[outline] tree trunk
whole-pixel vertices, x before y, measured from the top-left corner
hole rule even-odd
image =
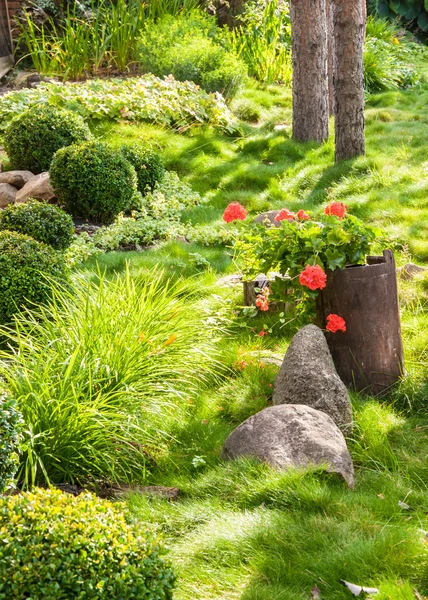
[[[336,64],[335,69],[335,126],[336,162],[354,157],[365,153],[364,125],[364,97],[363,74],[364,15],[361,0],[334,0],[334,36]]]
[[[327,31],[328,39],[328,83],[329,105],[329,113],[331,117],[335,112],[335,103],[334,80],[335,58],[334,31],[333,6],[334,0],[326,0]]]
[[[329,116],[328,99],[328,66],[326,0],[291,0],[290,11],[292,30],[293,93],[293,138],[299,141],[313,140],[321,142],[328,138],[328,120]]]

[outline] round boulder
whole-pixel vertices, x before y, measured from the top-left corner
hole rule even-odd
[[[299,405],[281,405],[267,408],[247,419],[230,434],[223,447],[222,458],[232,459],[244,456],[256,458],[278,469],[303,468],[310,466],[326,466],[327,471],[339,474],[352,489],[354,485],[354,473],[353,464],[343,434],[328,415],[307,406]]]

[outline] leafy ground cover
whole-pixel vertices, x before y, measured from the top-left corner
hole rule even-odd
[[[335,165],[332,140],[321,146],[297,143],[290,139],[291,99],[289,91],[277,87],[247,88],[235,102],[247,101],[261,114],[258,123],[241,123],[239,135],[226,136],[207,128],[184,136],[146,124],[102,123],[93,128],[95,135],[117,148],[125,142],[148,142],[163,156],[165,163],[204,197],[203,203],[186,211],[181,219],[198,243],[170,241],[143,252],[100,254],[78,269],[85,280],[98,281],[100,268],[110,278],[123,275],[144,277],[158,264],[174,279],[186,278],[199,285],[201,297],[227,325],[219,341],[222,365],[229,371],[207,389],[203,384],[170,426],[168,448],[145,471],[145,483],[178,486],[182,495],[177,503],[133,494],[127,502],[136,516],[166,537],[178,575],[177,600],[203,599],[278,600],[311,599],[311,589],[318,586],[321,599],[346,600],[351,593],[339,583],[340,579],[379,588],[378,600],[414,600],[416,590],[421,596],[428,594],[428,557],[426,540],[428,497],[426,392],[427,388],[428,281],[426,277],[399,284],[407,376],[388,398],[381,399],[352,396],[356,427],[348,441],[356,468],[356,490],[350,492],[332,476],[315,472],[276,473],[266,466],[245,460],[225,464],[220,458],[221,445],[230,431],[246,418],[269,404],[276,367],[263,365],[264,355],[283,354],[294,330],[293,323],[279,329],[273,316],[242,317],[242,295],[239,287],[220,287],[216,282],[220,276],[237,271],[223,242],[221,214],[230,201],[240,201],[253,215],[270,208],[312,209],[331,199],[345,202],[353,213],[382,228],[397,241],[393,245],[400,265],[411,258],[423,263],[428,261],[428,227],[426,134],[428,119],[428,86],[414,90],[387,92],[367,97],[367,157]],[[272,333],[261,337],[257,333],[272,326]]]

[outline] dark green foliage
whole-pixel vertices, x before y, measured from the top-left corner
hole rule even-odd
[[[0,494],[13,485],[13,479],[18,466],[18,453],[20,438],[19,432],[22,422],[21,414],[17,411],[14,401],[9,396],[0,391]]]
[[[209,92],[220,92],[226,97],[230,98],[234,96],[246,79],[247,69],[243,61],[232,51],[224,48],[219,31],[213,18],[196,11],[190,14],[183,14],[175,17],[166,16],[154,23],[149,24],[143,34],[139,48],[140,64],[144,70],[159,76],[167,76],[171,74],[180,81],[193,81]]]
[[[61,148],[77,143],[81,143],[90,140],[92,136],[89,129],[81,117],[72,112],[50,106],[36,106],[31,108],[14,118],[6,130],[4,140],[4,145],[14,168],[28,170],[37,173],[48,171],[54,153]]]
[[[103,501],[90,494],[81,495],[77,497],[51,489],[38,489],[34,492],[1,499],[0,504],[0,529],[2,536],[0,547],[0,599],[17,600],[28,598],[51,600],[64,600],[74,598],[82,600],[112,599],[171,600],[175,577],[173,573],[160,557],[161,550],[156,539],[148,532],[138,527],[121,505]]]
[[[416,23],[419,28],[424,32],[428,32],[428,3],[423,0],[373,0],[370,4],[371,9],[375,11],[381,18],[388,18],[391,20],[402,19],[403,22],[407,24]]]
[[[163,161],[159,155],[151,151],[136,145],[125,145],[120,149],[123,155],[132,165],[136,170],[138,181],[138,190],[144,195],[155,188],[156,183],[162,182],[165,172]]]
[[[72,242],[74,231],[74,225],[71,217],[60,208],[56,206],[34,200],[24,204],[14,204],[10,205],[0,212],[0,230],[6,230],[13,231],[30,236],[39,242],[43,242],[51,246],[57,250],[65,250]]]
[[[45,302],[51,296],[51,289],[49,278],[60,281],[67,280],[68,272],[62,255],[49,246],[35,240],[28,236],[13,232],[3,231],[0,234],[0,323],[8,323],[14,314],[21,308]]]
[[[60,201],[68,212],[74,216],[106,224],[111,223],[119,213],[128,209],[135,203],[138,194],[137,185],[137,176],[134,168],[121,152],[110,148],[100,143],[88,143],[80,145],[69,146],[58,151],[53,158],[50,170],[51,182]]]

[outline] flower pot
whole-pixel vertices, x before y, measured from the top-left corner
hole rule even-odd
[[[347,386],[371,394],[385,394],[403,374],[403,354],[395,261],[392,251],[386,250],[382,256],[367,257],[367,265],[351,266],[327,273],[327,285],[317,298],[317,324],[324,329],[328,314],[337,314],[345,319],[347,331],[334,333],[327,332],[326,337],[338,374]]]

